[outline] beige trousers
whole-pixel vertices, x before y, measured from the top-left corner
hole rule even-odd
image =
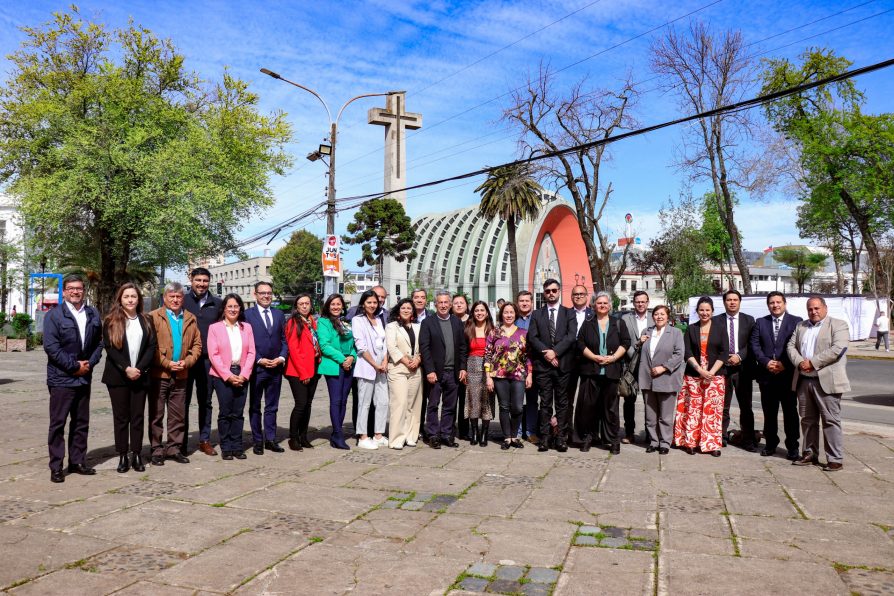
[[[407,443],[416,443],[419,434],[422,400],[422,378],[421,367],[411,374],[405,367],[390,366],[388,374],[388,381],[390,416],[389,421],[389,447],[402,447]]]

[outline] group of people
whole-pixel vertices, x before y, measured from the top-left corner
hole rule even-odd
[[[50,403],[49,451],[52,482],[64,482],[65,424],[70,419],[68,472],[94,475],[86,460],[91,374],[105,347],[107,360],[103,376],[112,404],[118,472],[145,471],[142,455],[147,405],[151,464],[188,463],[189,407],[194,394],[198,407],[198,450],[209,456],[219,455],[211,442],[213,395],[217,396],[219,446],[223,460],[246,459],[243,436],[245,406],[248,401],[253,454],[286,451],[277,441],[277,420],[283,376],[295,400],[289,420],[288,448],[295,451],[314,448],[307,435],[313,399],[321,376],[328,387],[332,448],[351,449],[344,428],[349,396],[354,395],[352,419],[358,449],[414,447],[421,438],[433,449],[458,447],[457,438],[487,447],[491,421],[499,414],[502,450],[523,449],[525,439],[542,451],[567,451],[570,443],[586,453],[595,444],[619,455],[622,444],[636,442],[635,401],[640,390],[645,402],[646,452],[668,453],[671,447],[718,456],[729,438],[731,397],[737,396],[741,418],[737,442],[747,451],[758,451],[750,393],[754,379],[759,383],[764,420],[762,456],[774,455],[779,443],[777,417],[782,406],[787,456],[798,466],[818,463],[818,427],[822,419],[828,471],[842,468],[840,397],[848,388],[846,370],[847,323],[828,316],[822,296],[808,299],[808,322],[787,313],[784,294],[772,291],[767,297],[768,315],[757,319],[740,312],[741,294],[731,289],[723,295],[724,313],[715,315],[712,298],[698,299],[698,321],[683,332],[671,325],[672,311],[663,304],[650,309],[647,292],[635,292],[633,312],[612,316],[610,295],[577,285],[571,291],[572,307],[561,305],[561,282],[550,278],[543,283],[544,306],[535,309],[532,292],[522,291],[493,316],[487,303],[440,291],[435,294],[435,310],[428,310],[428,294],[420,288],[386,311],[387,292],[381,285],[363,293],[352,308],[339,293],[329,296],[315,314],[311,295],[297,295],[288,314],[272,306],[273,288],[267,281],[254,284],[255,305],[247,309],[237,293],[218,298],[209,292],[210,272],[201,267],[191,271],[188,293],[179,282],[165,285],[162,306],[144,315],[141,289],[130,283],[122,285],[106,318],[84,303],[84,280],[73,274],[63,280],[64,303],[49,313],[43,327]]]

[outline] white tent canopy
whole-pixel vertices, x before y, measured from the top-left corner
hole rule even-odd
[[[857,295],[850,296],[823,296],[827,304],[829,316],[843,320],[848,323],[851,340],[861,340],[874,337],[876,329],[874,322],[879,315],[879,309],[874,298]],[[757,318],[767,315],[766,296],[743,296],[742,300],[741,311]],[[792,314],[807,319],[806,307],[808,296],[787,296],[787,311]],[[689,321],[697,321],[696,307],[699,297],[690,297],[689,302]],[[715,314],[723,313],[723,302],[721,296],[711,296],[714,303]]]

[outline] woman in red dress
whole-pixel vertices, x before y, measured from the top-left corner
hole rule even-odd
[[[701,297],[697,304],[698,323],[688,326],[685,341],[686,368],[683,380],[683,386],[678,396],[674,429],[674,444],[691,455],[697,450],[719,458],[722,444],[722,421],[725,389],[722,364],[729,358],[723,326],[712,326],[713,302],[710,297]]]

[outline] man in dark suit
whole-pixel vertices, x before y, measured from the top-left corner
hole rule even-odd
[[[576,348],[577,321],[573,310],[560,304],[561,289],[558,281],[551,278],[544,281],[543,288],[546,304],[534,312],[530,322],[527,337],[534,368],[534,376],[538,387],[540,400],[540,441],[538,451],[543,452],[548,451],[550,443],[551,427],[550,421],[555,407],[558,431],[554,447],[561,452],[568,451],[565,434],[568,423],[568,399],[567,388],[569,376],[574,362],[573,354]]]
[[[800,431],[797,400],[795,393],[792,389],[794,366],[788,356],[786,348],[788,341],[803,318],[786,313],[786,298],[781,292],[773,291],[767,295],[767,304],[770,314],[755,321],[750,340],[750,346],[756,365],[755,370],[761,396],[761,404],[764,417],[764,429],[765,447],[761,452],[762,457],[774,455],[779,444],[778,427],[778,413],[782,405],[784,433],[788,459],[795,462],[799,457],[799,443]]]
[[[186,456],[188,452],[189,434],[189,412],[194,387],[198,404],[198,421],[199,437],[198,450],[209,456],[216,456],[217,452],[212,446],[210,441],[212,421],[212,399],[213,389],[209,377],[211,364],[208,358],[207,345],[208,330],[211,324],[217,321],[222,299],[209,291],[211,277],[209,270],[203,267],[197,267],[190,272],[191,290],[183,297],[183,309],[195,316],[201,338],[201,356],[196,364],[189,369],[185,395],[184,426],[184,438],[181,448],[181,455]]]
[[[69,457],[68,472],[94,476],[95,469],[86,465],[92,371],[101,359],[102,351],[102,332],[100,316],[95,308],[85,305],[85,283],[79,275],[68,275],[63,280],[62,285],[64,301],[48,313],[44,322],[44,350],[47,356],[47,383],[50,396],[48,444],[51,481],[57,483],[64,482],[63,462],[65,454],[65,432],[66,421],[70,416]]]
[[[754,425],[754,415],[752,405],[753,362],[750,350],[750,340],[755,318],[740,312],[741,295],[737,290],[729,289],[723,295],[725,313],[714,316],[714,322],[725,330],[728,351],[728,358],[725,364],[725,393],[722,428],[723,445],[727,444],[727,434],[730,423],[730,410],[734,392],[740,409],[740,427],[742,435],[741,447],[747,451],[756,452]]]
[[[426,423],[429,445],[436,450],[442,446],[458,447],[453,434],[457,397],[458,383],[465,381],[468,346],[463,330],[463,326],[457,317],[451,314],[452,298],[448,291],[439,291],[436,296],[436,314],[428,317],[421,324],[419,342],[424,374],[427,382],[431,387],[427,406]]]
[[[256,306],[246,310],[245,319],[252,329],[256,349],[255,364],[250,382],[249,417],[253,440],[253,452],[257,455],[263,455],[265,448],[277,453],[285,452],[276,439],[278,407],[285,362],[288,356],[288,348],[285,336],[285,317],[281,310],[271,308],[273,293],[271,283],[261,281],[254,284],[254,294]],[[261,404],[263,398],[264,403],[263,418],[261,412]]]
[[[564,433],[569,443],[580,443],[582,439],[574,436],[574,409],[579,380],[579,366],[581,362],[581,355],[576,349],[572,349],[569,356],[572,360],[567,386],[568,411],[566,428]],[[584,322],[593,318],[594,312],[590,305],[590,293],[584,285],[577,285],[572,288],[572,311],[576,320],[576,334],[579,334]]]

